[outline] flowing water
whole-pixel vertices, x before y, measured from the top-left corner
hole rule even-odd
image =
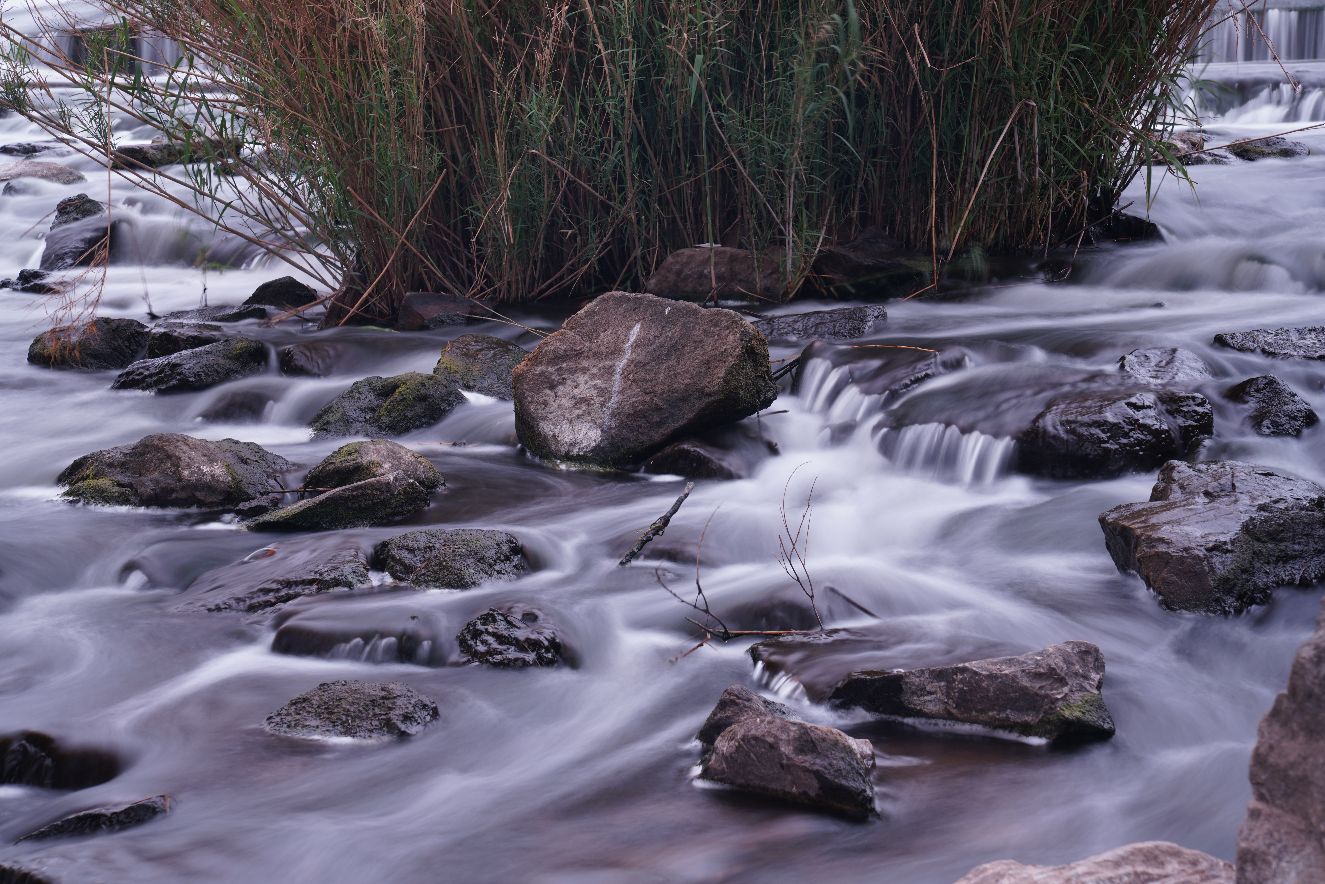
[[[549,470],[516,449],[511,405],[477,397],[439,425],[404,438],[445,473],[448,486],[416,524],[505,528],[518,535],[538,568],[523,579],[463,592],[391,590],[305,605],[312,616],[384,630],[307,657],[273,652],[273,625],[229,615],[175,612],[180,592],[197,575],[291,538],[254,535],[200,513],[72,506],[59,500],[54,476],[76,456],[162,431],[255,441],[299,463],[314,464],[337,444],[310,440],[307,421],[330,398],[364,375],[430,370],[446,333],[323,332],[341,351],[336,375],[311,381],[264,375],[198,394],[159,396],[108,390],[111,374],[50,371],[26,365],[25,348],[57,306],[53,298],[0,291],[0,733],[27,728],[119,753],[126,769],[109,783],[73,793],[0,786],[0,862],[24,862],[67,882],[645,881],[953,881],[978,863],[1006,857],[1043,864],[1070,861],[1135,840],[1165,839],[1230,858],[1249,794],[1247,766],[1256,731],[1319,607],[1320,590],[1281,589],[1269,605],[1233,619],[1164,612],[1137,578],[1116,572],[1096,520],[1107,507],[1148,497],[1151,474],[1098,482],[1037,481],[1008,473],[1011,428],[1058,382],[1112,366],[1136,346],[1184,346],[1203,356],[1224,385],[1272,371],[1325,411],[1325,379],[1318,364],[1274,363],[1210,346],[1216,331],[1325,323],[1325,137],[1312,131],[1309,158],[1194,169],[1198,190],[1166,180],[1151,211],[1167,241],[1092,253],[1071,285],[1009,284],[957,301],[895,303],[873,344],[943,349],[946,374],[891,399],[857,382],[888,347],[813,362],[758,426],[780,449],[745,480],[700,484],[663,537],[630,569],[615,562],[681,489],[679,480]],[[706,647],[675,661],[694,641],[682,608],[656,585],[655,568],[679,588],[692,579],[696,542],[709,519],[701,576],[715,606],[735,624],[799,625],[808,611],[776,561],[780,501],[797,517],[814,482],[810,563],[828,625],[855,632],[853,665],[916,666],[1022,652],[1073,638],[1099,644],[1109,666],[1104,694],[1119,727],[1114,740],[1068,751],[973,734],[864,723],[807,702],[795,673],[755,671],[744,643]],[[799,715],[875,741],[880,818],[864,825],[736,797],[695,784],[695,730],[729,684],[757,685],[790,701]],[[65,157],[90,175],[92,194],[125,202],[144,264],[110,269],[100,312],[123,317],[239,300],[281,270],[236,247],[222,272],[189,266],[217,238],[178,212]],[[403,681],[439,701],[441,721],[415,738],[392,746],[302,742],[266,734],[262,719],[294,695],[338,678]],[[538,605],[574,651],[575,666],[518,672],[455,664],[454,635],[470,616],[507,600]],[[1322,428],[1295,440],[1259,438],[1216,396],[1217,434],[1202,456],[1251,460],[1325,483]],[[169,817],[116,835],[14,846],[18,834],[71,810],[169,792],[176,801]],[[0,200],[0,270],[35,266],[54,201],[79,189],[43,185]],[[202,420],[211,405],[235,388],[266,394],[272,403],[253,424]],[[404,645],[390,629],[403,615],[421,618],[430,644]],[[244,329],[276,345],[313,338],[311,328]],[[13,116],[0,120],[0,144],[38,137]],[[368,547],[401,527],[341,532]],[[533,342],[514,326],[467,328]],[[1230,135],[1269,130],[1225,122]]]

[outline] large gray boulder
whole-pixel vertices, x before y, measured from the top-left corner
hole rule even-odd
[[[453,380],[435,375],[413,372],[391,377],[372,376],[356,383],[325,406],[313,419],[314,437],[351,436],[396,436],[433,426],[466,401]]]
[[[380,683],[340,680],[325,683],[292,699],[266,719],[265,728],[273,734],[306,738],[327,738],[332,737],[371,740],[399,739],[420,733],[441,715],[435,701],[398,682]]]
[[[28,349],[27,362],[45,367],[93,370],[112,369],[123,369],[140,358],[147,344],[149,335],[147,327],[141,323],[131,319],[96,318],[89,322],[56,327],[37,335]]]
[[[1272,375],[1250,378],[1228,389],[1225,394],[1233,401],[1249,406],[1248,418],[1256,433],[1263,436],[1300,436],[1304,430],[1319,423],[1319,416],[1306,401],[1287,385]]]
[[[1099,516],[1109,552],[1120,569],[1137,573],[1169,609],[1231,615],[1267,601],[1275,586],[1308,583],[1325,577],[1325,489],[1311,482],[1253,464],[1229,461],[1193,465],[1176,461],[1165,464],[1147,502],[1120,505]]]
[[[231,507],[281,490],[281,477],[295,468],[289,461],[256,445],[229,439],[212,442],[178,434],[153,434],[133,444],[94,452],[77,459],[56,478],[65,487],[64,497],[90,504],[171,507]]]
[[[1019,471],[1056,478],[1105,478],[1156,468],[1167,460],[1187,455],[1203,440],[1213,434],[1213,413],[1208,399],[1196,393],[1166,390],[1134,392],[1108,391],[1067,394],[1047,406],[1017,438],[1016,458]]]
[[[166,356],[141,360],[130,365],[118,375],[112,385],[113,389],[139,389],[159,393],[189,392],[205,389],[262,372],[267,366],[269,355],[267,346],[261,342],[242,338],[235,338],[180,351]]]
[[[743,791],[863,820],[875,813],[872,776],[874,753],[870,741],[855,739],[836,729],[789,719],[784,707],[767,701],[740,687],[728,689],[698,735],[706,750],[701,763],[701,777]]]
[[[391,538],[378,545],[375,552],[375,561],[395,579],[421,587],[459,589],[473,588],[491,580],[512,580],[527,572],[528,566],[519,540],[508,532],[486,529],[433,529],[412,532]]]
[[[1206,854],[1166,842],[1142,842],[1124,846],[1072,864],[1051,867],[1026,865],[1008,859],[980,866],[962,878],[956,884],[1234,884],[1234,867],[1227,862]],[[1285,879],[1256,879],[1258,884]]]
[[[1250,775],[1253,797],[1239,836],[1237,859],[1239,884],[1278,882],[1292,884],[1325,881],[1325,753],[1321,752],[1325,731],[1325,609],[1311,638],[1300,648],[1294,660],[1287,685],[1261,723],[1258,742],[1253,754]]]
[[[894,671],[867,670],[851,673],[830,691],[829,700],[835,705],[862,709],[872,714],[974,725],[1055,742],[1075,742],[1106,739],[1114,735],[1115,725],[1100,693],[1104,675],[1104,659],[1098,647],[1087,642],[1071,641],[1020,656],[986,659],[952,666]]]
[[[545,339],[514,371],[516,429],[521,441],[533,454],[553,461],[590,466],[622,468],[632,466],[676,438],[743,418],[769,406],[776,396],[765,339],[737,314],[644,295],[617,292],[603,295],[569,319],[562,329]]]
[[[47,235],[39,266],[39,270],[50,271],[93,266],[101,255],[114,247],[114,229],[105,206],[83,193],[63,200],[57,204],[55,216]]]
[[[514,399],[513,380],[514,369],[529,353],[516,344],[491,336],[466,333],[452,340],[442,350],[433,372],[440,377],[451,379],[460,389],[506,400]]]
[[[344,541],[332,544],[318,543],[297,543],[273,545],[258,551],[235,563],[211,570],[199,576],[187,588],[181,610],[256,614],[274,611],[297,599],[326,593],[347,592],[371,584],[367,558],[356,543]]]
[[[678,250],[670,254],[645,283],[644,290],[649,294],[669,299],[699,302],[734,299],[776,303],[787,299],[787,279],[777,258],[731,247],[706,245]]]
[[[1262,329],[1217,334],[1214,339],[1215,344],[1243,352],[1256,353],[1273,358],[1325,359],[1325,326],[1313,327]]]

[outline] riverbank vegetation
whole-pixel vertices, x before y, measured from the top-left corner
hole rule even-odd
[[[107,103],[158,129],[201,162],[173,174],[124,162],[122,172],[177,199],[182,183],[187,206],[317,272],[338,290],[336,315],[390,316],[408,290],[443,291],[508,302],[637,286],[672,249],[709,241],[775,253],[790,280],[804,278],[817,251],[872,226],[925,257],[935,279],[959,253],[1029,252],[1069,240],[1106,212],[1163,139],[1183,69],[1215,0],[1112,0],[1087,4],[1047,0],[704,0],[700,2],[475,0],[336,0],[315,4],[277,0],[105,0],[106,18],[119,24],[78,51],[40,49],[9,25],[4,101],[91,153],[111,158],[117,134],[105,125]],[[168,69],[141,64],[132,34],[162,33],[183,48],[183,60]],[[72,93],[39,72],[39,60],[73,83]]]

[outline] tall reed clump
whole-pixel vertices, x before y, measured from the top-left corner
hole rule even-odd
[[[185,61],[155,79],[127,66],[57,57],[53,62],[92,102],[72,100],[39,85],[22,36],[11,28],[6,101],[97,154],[109,139],[87,110],[107,101],[197,148],[195,159],[238,140],[218,177],[205,164],[175,178],[199,195],[198,211],[216,213],[215,196],[237,229],[286,255],[315,254],[341,281],[336,315],[389,316],[407,290],[441,290],[495,300],[519,300],[637,285],[672,248],[717,241],[780,255],[789,280],[800,280],[818,248],[873,226],[930,258],[935,274],[960,251],[1027,251],[1073,235],[1112,204],[1163,135],[1176,81],[1216,0],[594,0],[102,0],[106,14],[128,31],[164,33],[186,49]],[[129,169],[163,188],[159,176]]]

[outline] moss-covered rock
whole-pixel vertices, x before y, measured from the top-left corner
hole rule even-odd
[[[395,578],[419,586],[456,589],[472,588],[490,580],[507,580],[515,578],[529,570],[519,539],[504,531],[483,529],[435,529],[412,532],[392,538],[378,545],[375,551],[375,562]]]
[[[305,487],[315,489],[337,488],[396,472],[400,472],[430,492],[443,484],[443,475],[425,457],[395,442],[378,439],[347,444],[339,448],[311,470],[305,479]]]
[[[368,435],[373,436],[394,436],[433,426],[466,400],[453,379],[413,372],[390,377],[373,376],[357,382],[348,390],[327,404],[315,417],[312,423],[315,437]]]
[[[64,497],[89,504],[176,507],[231,507],[281,489],[280,478],[295,467],[288,461],[253,444],[232,440],[208,441],[177,434],[153,434],[131,445],[98,451],[76,459],[56,480],[66,487]]]
[[[510,342],[495,337],[475,334],[465,334],[451,341],[443,348],[433,373],[441,377],[453,379],[460,389],[507,400],[514,399],[512,375],[515,368],[528,355],[528,351]]]
[[[430,491],[398,471],[327,491],[316,496],[262,515],[248,523],[253,530],[288,531],[307,531],[328,530],[389,524],[405,520],[426,508],[430,498]]]
[[[52,368],[99,370],[106,369],[123,369],[139,359],[147,345],[149,336],[148,327],[134,320],[127,319],[97,318],[87,323],[62,326],[48,330],[36,336],[28,350],[27,361],[32,364]]]
[[[135,362],[119,374],[111,386],[116,389],[140,389],[160,393],[188,392],[205,389],[255,374],[264,370],[268,362],[269,355],[267,346],[261,342],[242,338],[236,338],[177,352],[170,355]]]

